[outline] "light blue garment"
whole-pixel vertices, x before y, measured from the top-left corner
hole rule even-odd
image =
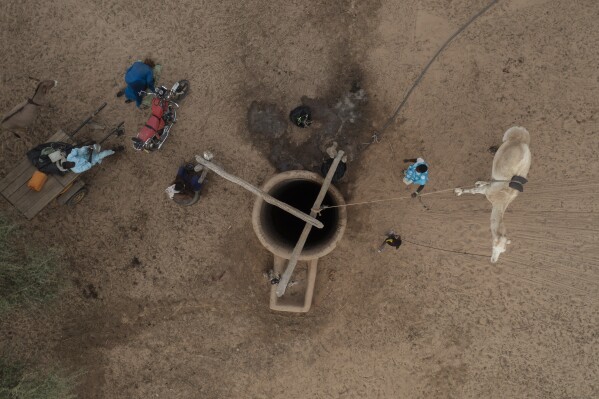
[[[84,146],[86,147],[73,148],[67,157],[67,161],[75,163],[75,166],[70,171],[77,173],[82,173],[88,170],[93,166],[99,163],[101,163],[102,159],[115,153],[111,150],[105,150],[98,153],[93,151],[91,146]],[[92,151],[91,162],[90,161],[90,151]]]
[[[421,185],[425,185],[428,181],[428,169],[426,172],[422,173],[417,172],[416,169],[417,166],[423,164],[428,167],[428,165],[423,159],[419,158],[417,162],[411,165],[406,169],[404,181],[408,182],[408,180],[412,184]]]

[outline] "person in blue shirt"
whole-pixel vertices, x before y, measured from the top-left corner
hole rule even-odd
[[[117,97],[121,97],[124,93],[127,99],[126,102],[130,102],[135,101],[138,108],[139,106],[140,108],[143,98],[139,92],[148,90],[153,91],[155,90],[153,68],[155,67],[155,63],[151,58],[147,58],[143,61],[137,61],[130,66],[125,75],[125,81],[127,86],[124,90],[120,90],[117,94]]]
[[[406,185],[415,184],[420,185],[415,192],[411,194],[412,198],[416,197],[423,189],[428,181],[428,164],[421,158],[414,159],[404,159],[404,163],[413,162],[404,172],[404,176],[403,181]]]

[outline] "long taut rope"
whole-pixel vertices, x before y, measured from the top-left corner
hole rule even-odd
[[[410,196],[406,196],[366,201],[352,203],[348,203],[340,205],[324,205],[318,210],[326,210],[324,209],[343,207],[351,206],[368,204],[381,202],[385,202],[412,198],[411,194]],[[418,197],[421,197],[431,195],[438,194],[450,191],[453,191],[457,188],[450,188],[446,189],[422,194],[418,194]],[[493,180],[486,182],[487,184],[500,183],[509,183],[511,180]],[[458,188],[463,188],[462,186]]]
[[[321,206],[320,210],[326,210],[324,209],[343,207],[359,205],[375,203],[382,202],[399,200],[411,198],[411,194],[410,196],[395,197],[391,198],[382,199],[352,203],[348,203],[340,205],[325,205]],[[441,190],[417,195],[421,197],[429,195],[438,194],[445,192],[452,191],[455,189],[452,188]]]
[[[459,254],[474,256],[486,258],[490,257],[487,255],[478,254],[462,251],[453,250],[449,249],[445,249],[428,245],[422,244],[407,240],[403,238],[401,240],[411,244],[422,247],[441,251],[454,253]]]

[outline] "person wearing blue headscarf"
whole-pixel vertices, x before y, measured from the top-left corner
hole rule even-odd
[[[125,80],[127,87],[117,93],[117,97],[125,95],[127,99],[126,102],[135,101],[138,108],[141,105],[143,98],[140,92],[149,90],[153,92],[155,90],[153,69],[155,65],[154,61],[148,58],[143,61],[137,61],[130,66],[125,75]]]
[[[427,183],[429,178],[428,173],[428,164],[421,158],[417,158],[415,159],[404,159],[404,163],[413,162],[404,172],[403,182],[407,185],[415,184],[419,185],[416,191],[410,195],[414,198],[422,191],[424,187]]]

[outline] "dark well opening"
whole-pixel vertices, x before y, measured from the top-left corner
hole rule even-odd
[[[294,248],[306,223],[302,220],[279,208],[265,203],[261,217],[264,230],[284,245]],[[270,195],[300,210],[309,215],[322,184],[307,180],[291,180],[277,186],[269,192]],[[313,226],[303,249],[308,250],[326,242],[334,236],[339,219],[339,213],[337,208],[323,210],[317,218],[325,225],[321,230]],[[322,204],[331,205],[336,205],[331,195],[327,192]]]

